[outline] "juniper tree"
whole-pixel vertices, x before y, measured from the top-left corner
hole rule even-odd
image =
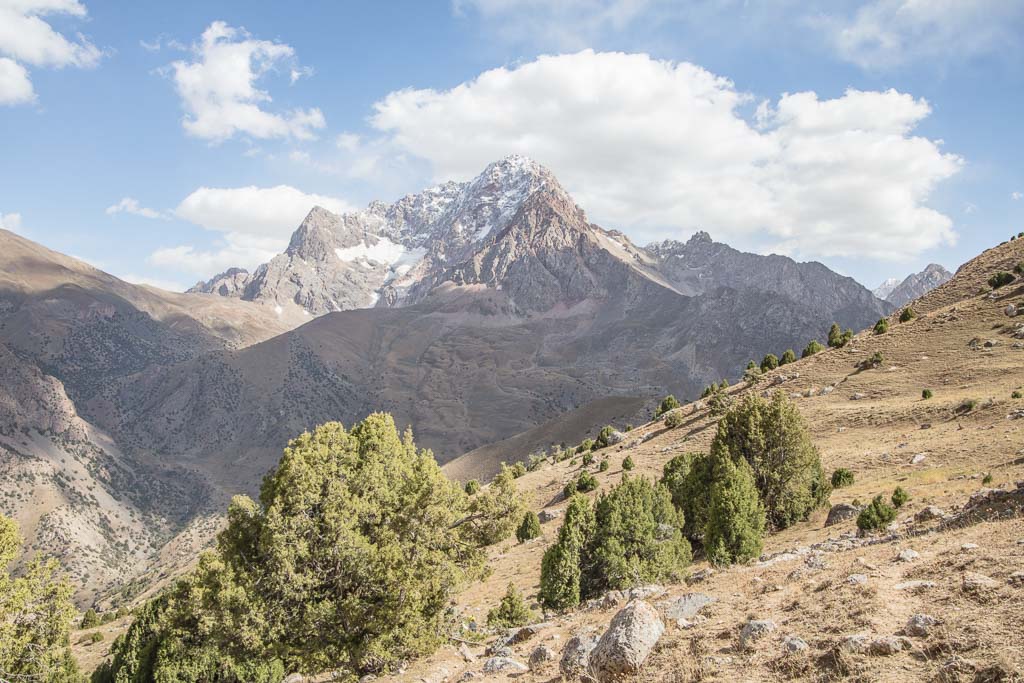
[[[521,543],[538,537],[541,533],[540,521],[536,512],[529,510],[524,513],[516,532],[517,540]]]
[[[819,454],[796,407],[780,390],[767,400],[754,393],[749,394],[720,420],[711,449],[711,457],[715,461],[728,457],[735,462],[742,459],[751,466],[756,486],[766,511],[769,526],[779,530],[808,517],[813,510],[827,504],[830,488],[821,465]]]
[[[728,457],[714,461],[714,474],[709,496],[709,505],[704,535],[705,552],[709,561],[717,565],[725,565],[750,560],[760,555],[766,520],[765,510],[760,501],[752,470],[746,460],[741,459],[734,461]]]
[[[711,464],[709,456],[703,453],[687,452],[674,457],[664,465],[661,482],[669,490],[674,506],[684,514],[684,535],[692,541],[702,541],[710,502],[710,488],[712,480]]]
[[[594,525],[594,511],[589,498],[581,495],[574,495],[567,506],[563,522],[559,530],[557,541],[545,551],[542,561],[539,598],[544,607],[557,610],[563,610],[579,605],[580,599],[581,567],[583,546],[592,534]]]

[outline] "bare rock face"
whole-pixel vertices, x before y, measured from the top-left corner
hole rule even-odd
[[[241,297],[250,278],[250,274],[246,269],[235,267],[217,275],[205,282],[199,282],[188,290],[187,293],[201,293],[214,294],[225,297]]]
[[[656,610],[649,604],[641,600],[634,600],[619,612],[613,619],[590,656],[589,671],[592,677],[600,683],[617,680],[638,673],[640,669],[664,631],[664,626]]]
[[[934,263],[928,265],[923,271],[910,275],[880,298],[884,299],[895,307],[900,307],[922,296],[928,292],[950,280],[954,275],[942,266]],[[878,289],[875,296],[878,296]]]

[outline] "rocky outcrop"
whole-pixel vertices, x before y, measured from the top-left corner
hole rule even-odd
[[[915,273],[908,276],[896,285],[889,287],[892,279],[888,280],[875,291],[875,295],[887,301],[895,307],[900,307],[920,297],[951,279],[953,275],[941,265],[932,263],[919,273]]]
[[[598,638],[590,634],[583,634],[572,637],[566,644],[560,657],[559,669],[564,678],[571,680],[587,673],[591,654],[598,642]]]

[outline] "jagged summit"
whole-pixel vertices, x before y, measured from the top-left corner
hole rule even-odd
[[[911,274],[901,281],[895,277],[887,280],[874,292],[877,297],[885,300],[897,307],[902,306],[922,296],[933,289],[945,283],[951,279],[953,274],[939,264],[931,263],[918,273]]]

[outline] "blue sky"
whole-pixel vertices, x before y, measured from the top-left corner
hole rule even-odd
[[[667,2],[659,0],[478,0],[358,3],[339,2],[117,3],[94,0],[0,0],[0,224],[129,280],[181,288],[230,265],[253,266],[278,251],[313,202],[338,210],[396,197],[442,179],[471,177],[489,161],[510,153],[524,153],[551,167],[596,223],[625,231],[640,243],[667,238],[685,239],[698,228],[741,248],[822,261],[872,287],[889,275],[902,276],[934,260],[951,268],[1024,227],[1024,150],[1019,129],[1024,102],[1024,4],[1014,0],[876,0],[811,4],[787,0]]]

